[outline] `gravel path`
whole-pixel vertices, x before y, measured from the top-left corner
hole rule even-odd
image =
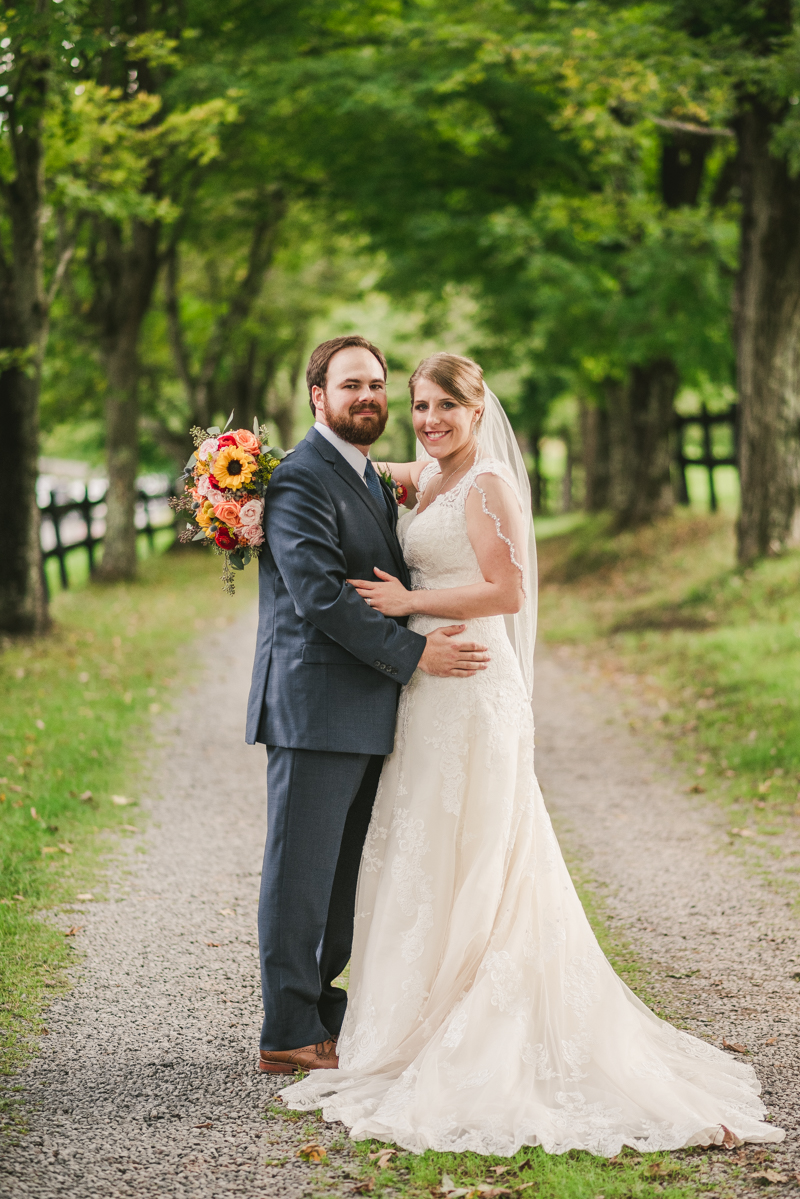
[[[217,668],[190,688],[157,732],[150,782],[130,822],[146,826],[138,811],[150,810],[146,831],[114,842],[104,900],[61,915],[64,925],[85,924],[78,942],[86,957],[74,972],[75,988],[50,1007],[42,1053],[12,1085],[21,1086],[31,1132],[6,1150],[0,1169],[0,1196],[72,1199],[285,1196],[349,1192],[345,1179],[358,1173],[340,1129],[269,1113],[270,1099],[282,1084],[255,1072],[260,1013],[255,918],[265,820],[264,750],[241,744],[254,632],[253,613],[202,646]],[[579,851],[593,876],[606,885],[605,900],[618,926],[652,964],[652,989],[696,1031],[720,1043],[723,1036],[749,1045],[777,1119],[791,1135],[775,1155],[781,1169],[797,1169],[797,993],[794,924],[786,903],[752,880],[725,850],[723,825],[669,782],[668,762],[634,740],[607,694],[594,695],[589,682],[550,655],[542,658],[537,679],[537,762],[545,794],[571,850]],[[320,1167],[298,1159],[296,1149],[312,1139],[329,1148],[328,1164]]]

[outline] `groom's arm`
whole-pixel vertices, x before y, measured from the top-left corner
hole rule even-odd
[[[316,475],[293,462],[277,469],[270,482],[265,509],[265,531],[270,550],[298,614],[367,665],[403,684],[409,681],[426,647],[426,638],[405,628],[367,606],[353,587],[346,582],[347,564],[341,548],[335,508],[327,491]]]

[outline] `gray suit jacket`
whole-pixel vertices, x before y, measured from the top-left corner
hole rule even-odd
[[[399,686],[409,681],[425,647],[425,638],[404,628],[405,620],[387,618],[370,608],[345,579],[372,579],[375,566],[411,584],[395,532],[397,516],[393,498],[389,507],[378,503],[357,474],[335,448],[313,429],[276,470],[268,487],[265,502],[265,544],[259,560],[259,626],[248,709],[246,741],[302,749],[375,754],[392,752]]]

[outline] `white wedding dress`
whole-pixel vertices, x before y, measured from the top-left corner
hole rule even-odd
[[[471,679],[444,679],[417,671],[401,694],[395,749],[385,762],[363,855],[357,898],[348,1008],[338,1045],[339,1071],[315,1071],[281,1093],[289,1108],[322,1109],[325,1120],[344,1122],[354,1139],[377,1138],[419,1153],[427,1149],[511,1156],[523,1145],[541,1145],[549,1154],[578,1149],[609,1157],[627,1145],[646,1151],[722,1142],[727,1128],[741,1141],[782,1141],[784,1132],[766,1123],[754,1069],[657,1018],[618,978],[596,942],[560,853],[534,772],[534,728],[528,695],[501,616],[469,620],[465,637],[488,645],[492,664]],[[453,588],[482,581],[467,531],[464,505],[469,491],[487,471],[508,478],[503,464],[482,460],[449,492],[401,517],[399,533],[415,589]],[[415,615],[408,626],[421,634],[453,621]],[[435,462],[423,470],[421,487],[439,471]]]

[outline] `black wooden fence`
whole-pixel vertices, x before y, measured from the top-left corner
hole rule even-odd
[[[102,522],[103,516],[98,510],[105,507],[105,495],[92,499],[89,492],[89,486],[85,484],[83,497],[79,499],[59,499],[57,491],[51,491],[48,505],[40,506],[43,540],[48,524],[52,530],[54,545],[42,549],[43,559],[57,558],[59,566],[59,574],[62,590],[70,587],[66,561],[68,554],[77,549],[86,549],[90,574],[94,571],[96,548],[103,543],[104,532],[95,532],[96,525]],[[154,507],[162,507],[176,493],[173,487],[153,494],[140,489],[137,492],[137,533],[147,537],[151,552],[155,547],[155,534],[174,527],[179,516],[171,512],[168,521],[154,525],[152,519]],[[83,537],[73,538],[65,537],[64,524],[77,514],[85,529]]]
[[[690,501],[685,471],[688,466],[701,466],[707,470],[709,490],[709,505],[712,512],[717,511],[718,504],[714,478],[714,469],[721,466],[738,466],[738,406],[734,403],[721,412],[709,412],[705,404],[701,404],[700,412],[692,415],[675,415],[676,434],[674,459],[678,476],[677,497],[679,503],[688,505]],[[732,454],[717,455],[714,449],[713,428],[727,425],[731,431]],[[689,427],[698,427],[701,431],[701,451],[699,455],[687,455],[685,432]]]

